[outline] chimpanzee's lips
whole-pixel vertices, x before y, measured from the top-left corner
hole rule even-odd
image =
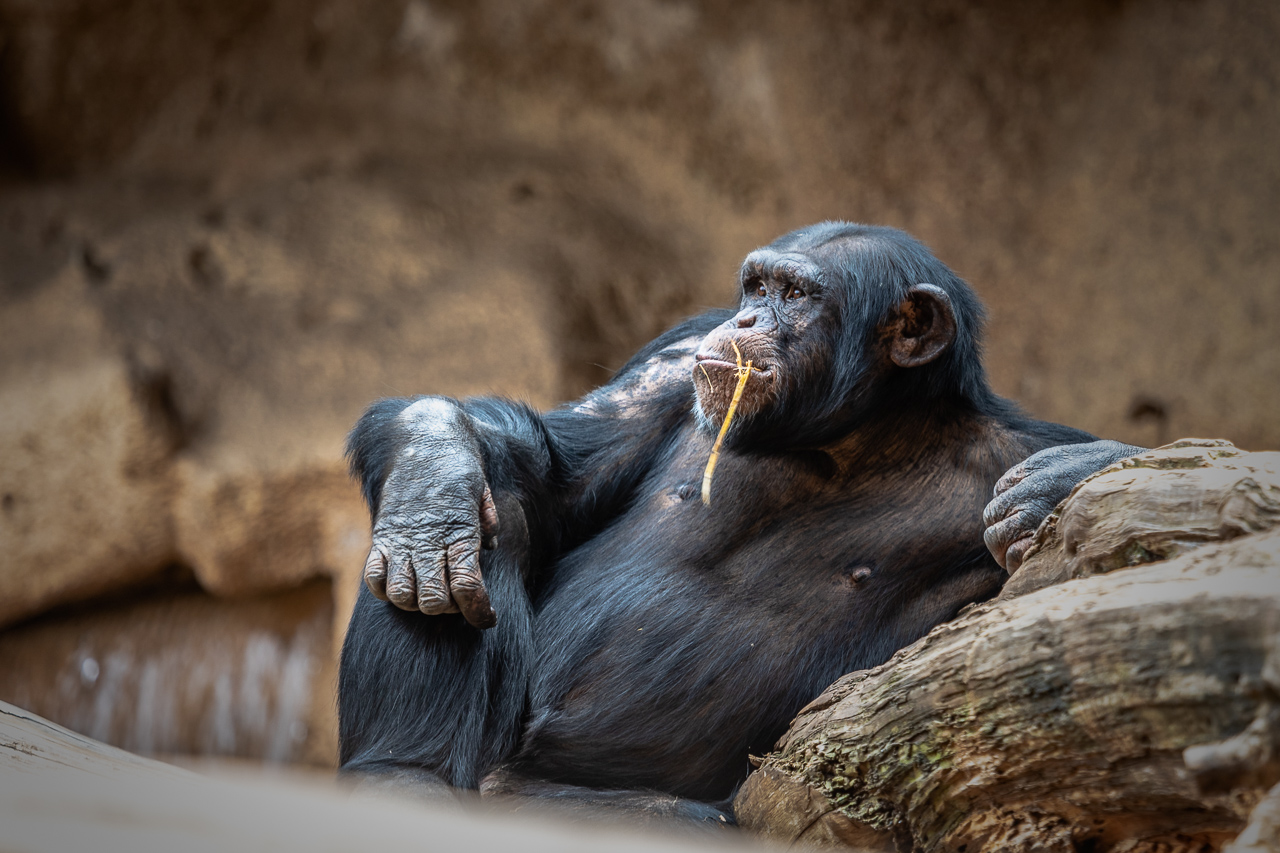
[[[708,356],[697,356],[696,361],[699,366],[703,366],[711,368],[719,368],[736,369],[737,365],[726,361]]]
[[[696,354],[695,359],[697,367],[716,370],[722,369],[727,370],[737,370],[737,364],[709,354]],[[752,365],[752,374],[768,375],[772,373],[771,367]],[[743,362],[744,366],[748,359],[744,357]]]

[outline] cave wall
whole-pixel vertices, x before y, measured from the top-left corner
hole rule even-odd
[[[329,577],[332,592],[297,603],[327,625],[322,657],[339,642],[367,542],[367,520],[340,460],[343,435],[368,401],[386,395],[502,393],[546,407],[602,382],[642,342],[691,312],[732,301],[739,258],[783,231],[829,217],[890,224],[912,231],[973,284],[989,308],[986,356],[995,387],[1038,416],[1148,446],[1186,435],[1224,437],[1249,450],[1280,447],[1280,55],[1280,6],[1264,2],[701,2],[633,0],[567,2],[0,0],[0,623],[23,656],[75,676],[82,661],[51,639],[95,602],[127,623],[131,597],[207,595],[209,611],[257,607],[265,596]],[[32,710],[72,725],[100,695],[80,681],[74,702],[1,653],[0,700],[22,694]],[[210,616],[185,621],[233,672],[248,624]],[[331,681],[309,681],[318,703],[331,702]],[[310,745],[287,759],[325,760]]]

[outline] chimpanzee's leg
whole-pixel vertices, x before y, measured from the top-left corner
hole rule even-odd
[[[376,787],[420,786],[427,797],[437,781],[459,789],[476,788],[481,775],[507,757],[516,747],[524,710],[531,654],[531,608],[524,580],[527,551],[521,542],[482,553],[481,566],[498,624],[483,631],[469,625],[459,613],[433,616],[401,610],[361,589],[342,651],[339,679],[339,719],[340,769],[345,773],[383,775],[383,783],[369,780]]]
[[[715,831],[736,825],[727,802],[723,807],[653,791],[633,790],[601,790],[543,781],[524,777],[510,767],[498,767],[481,781],[480,792],[485,800],[504,803],[519,809],[529,807],[576,819],[622,821],[635,825]]]

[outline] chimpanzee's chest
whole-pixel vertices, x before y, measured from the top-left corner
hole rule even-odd
[[[766,750],[798,709],[842,673],[878,663],[903,644],[902,618],[935,575],[981,546],[981,491],[960,495],[951,483],[947,502],[927,493],[939,486],[921,483],[898,501],[893,483],[842,477],[832,462],[817,455],[722,455],[713,478],[709,507],[700,498],[710,439],[690,434],[653,473],[627,511],[592,539],[561,558],[535,608],[536,663],[526,746],[557,763],[542,770],[585,784],[652,787],[702,798],[717,796],[743,774],[747,750]],[[538,750],[539,742],[554,742],[554,749]]]

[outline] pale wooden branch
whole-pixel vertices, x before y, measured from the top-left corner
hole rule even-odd
[[[398,799],[353,796],[335,782],[303,781],[289,776],[251,776],[211,778],[125,752],[77,734],[13,706],[0,702],[0,850],[33,853],[76,851],[124,851],[166,853],[173,851],[307,851],[390,851],[429,850],[593,853],[601,849],[625,851],[694,851],[708,848],[669,838],[570,826],[515,816],[483,815],[433,808]]]

